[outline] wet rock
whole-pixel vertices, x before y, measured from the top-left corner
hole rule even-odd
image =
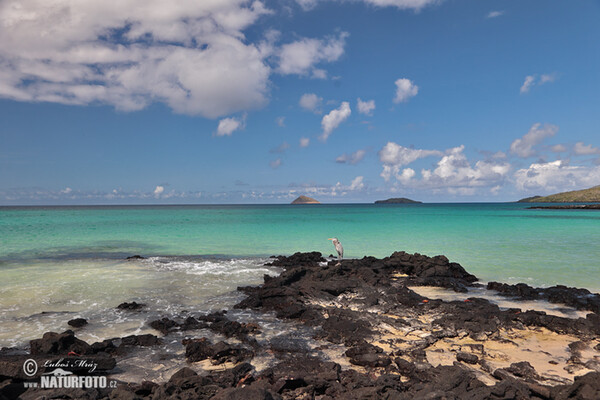
[[[201,338],[187,341],[183,344],[186,345],[186,357],[189,362],[201,361],[207,359],[211,359],[214,364],[220,364],[228,362],[238,363],[249,358],[253,357],[253,352],[245,348],[238,346],[234,346],[222,341],[212,345],[207,338]]]
[[[146,258],[140,255],[134,255],[132,256],[126,257],[126,260],[141,260],[146,259]]]
[[[62,354],[66,355],[70,352],[74,352],[81,355],[84,354],[91,354],[92,352],[91,346],[87,343],[75,337],[73,331],[68,330],[60,334],[53,332],[46,332],[41,339],[35,339],[30,341],[30,351],[32,355],[43,354]]]
[[[88,324],[87,320],[83,318],[76,318],[68,321],[67,324],[75,328],[79,328],[84,326]]]
[[[118,347],[129,346],[138,346],[149,347],[158,345],[162,344],[162,340],[156,336],[151,334],[145,334],[141,335],[132,335],[125,337],[121,338],[121,343]]]
[[[253,357],[253,353],[251,351],[239,346],[234,346],[222,341],[217,343],[213,347],[213,354],[210,358],[213,360],[213,364],[221,364],[227,362],[238,363],[242,361]]]
[[[172,328],[178,327],[178,323],[173,320],[165,317],[163,319],[151,321],[149,324],[153,329],[157,330],[163,334],[163,335],[167,335]]]
[[[169,382],[174,382],[181,379],[186,379],[186,378],[198,376],[198,375],[195,371],[188,367],[184,367],[173,374],[169,380]]]
[[[116,339],[107,339],[101,342],[96,342],[91,345],[91,349],[94,354],[100,353],[102,352],[106,353],[110,353],[114,351],[116,347],[112,341]]]
[[[214,353],[212,345],[207,338],[203,338],[182,342],[186,347],[186,359],[190,362],[195,362],[204,360],[210,358]]]
[[[276,353],[307,353],[311,350],[305,339],[289,337],[285,336],[277,336],[269,340],[269,346],[272,351]]]
[[[117,309],[121,310],[125,310],[134,311],[139,310],[147,305],[140,303],[138,303],[134,301],[135,302],[124,302],[118,305]]]

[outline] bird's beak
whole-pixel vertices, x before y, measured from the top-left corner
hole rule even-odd
[[[333,240],[333,238],[329,238],[326,240]]]

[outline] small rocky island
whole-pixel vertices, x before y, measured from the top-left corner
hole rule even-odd
[[[295,205],[300,204],[320,204],[320,202],[313,198],[307,196],[301,195],[293,201],[290,203]]]
[[[392,198],[385,200],[379,200],[375,201],[375,204],[419,204],[423,203],[421,201],[417,201],[410,199],[402,197],[403,198]]]

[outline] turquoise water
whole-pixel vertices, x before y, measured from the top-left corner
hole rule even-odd
[[[333,248],[327,238],[337,236],[343,244],[347,257],[385,256],[398,249],[431,255],[444,254],[484,280],[523,280],[537,285],[566,284],[600,289],[599,261],[600,251],[600,212],[585,210],[527,210],[528,204],[502,203],[496,204],[351,205],[290,206],[286,205],[226,206],[62,207],[0,208],[0,259],[2,267],[24,265],[31,261],[100,258],[121,258],[130,254],[155,255],[223,255],[231,257],[265,256],[315,250],[330,254]]]
[[[502,203],[498,204],[342,205],[162,206],[110,207],[0,207],[0,346],[19,344],[50,329],[57,330],[76,314],[97,320],[97,327],[85,330],[93,339],[146,330],[146,321],[154,315],[177,310],[206,310],[232,305],[238,298],[232,294],[238,285],[261,283],[264,273],[276,274],[278,270],[261,266],[269,255],[317,250],[326,255],[334,252],[330,237],[337,236],[345,247],[345,257],[386,256],[397,250],[433,255],[444,254],[484,281],[523,282],[536,286],[563,284],[600,291],[600,212],[585,210],[528,210],[529,204]],[[148,313],[125,317],[106,313],[121,302],[134,300],[148,303]],[[130,263],[122,260],[133,253],[151,258]]]

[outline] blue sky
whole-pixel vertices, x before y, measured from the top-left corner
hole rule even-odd
[[[171,2],[128,0],[108,8],[102,0],[70,1],[6,0],[0,6],[0,204],[284,203],[303,193],[324,202],[370,202],[377,199],[403,196],[425,201],[511,201],[527,196],[600,185],[600,51],[600,2],[449,0],[327,0]]]

